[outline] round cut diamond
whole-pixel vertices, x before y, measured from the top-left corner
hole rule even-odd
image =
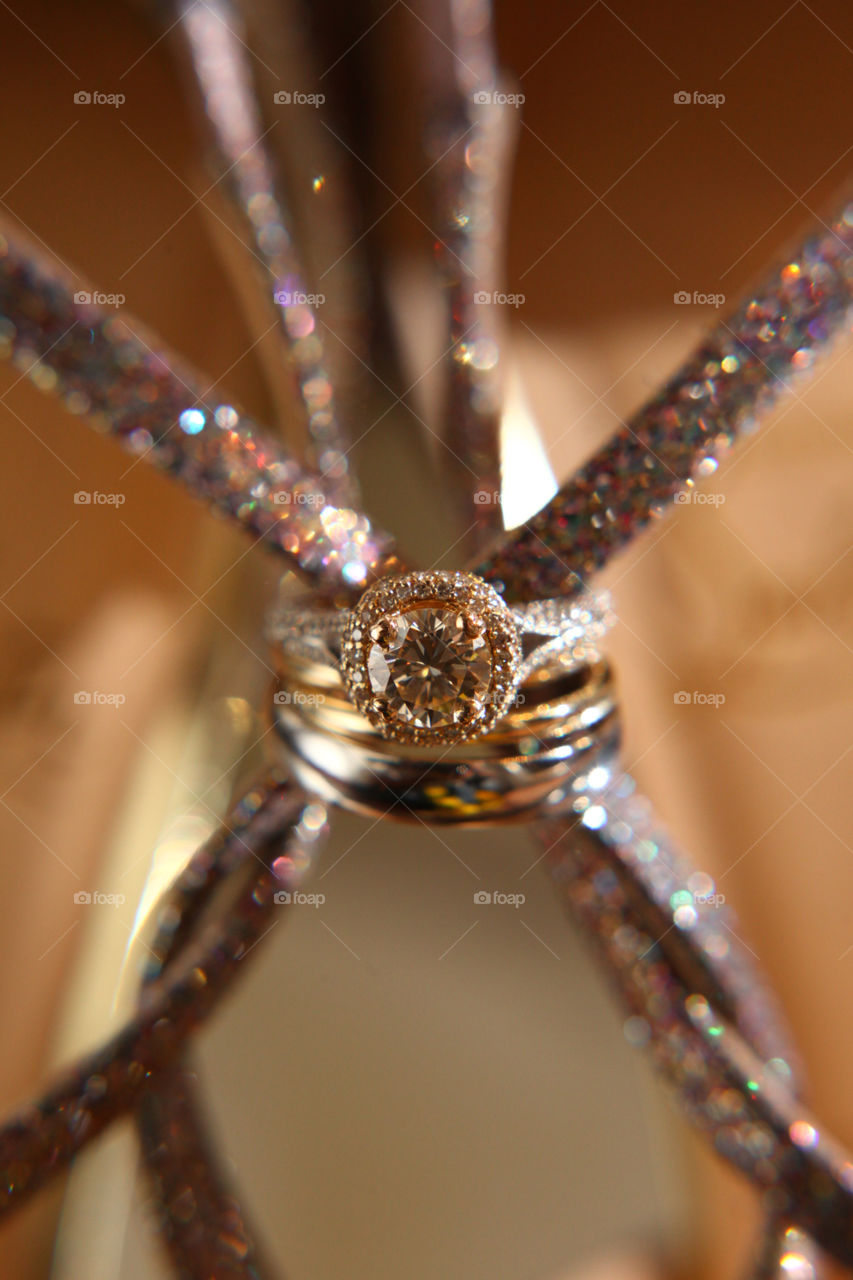
[[[346,689],[355,706],[386,739],[428,747],[472,740],[490,731],[506,712],[516,687],[516,678],[523,656],[516,623],[510,608],[493,588],[474,575],[461,572],[431,570],[382,579],[368,587],[350,616],[341,636],[341,671]]]
[[[492,675],[492,650],[486,634],[469,634],[474,630],[462,612],[444,607],[425,605],[397,614],[382,624],[383,632],[369,650],[367,664],[368,676],[373,695],[382,705],[383,714],[391,719],[423,729],[435,729],[457,724],[481,710],[489,692]]]

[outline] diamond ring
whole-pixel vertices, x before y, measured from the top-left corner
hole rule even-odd
[[[600,642],[612,620],[608,597],[590,593],[514,607],[506,603],[494,588],[476,575],[464,572],[428,571],[387,577],[369,587],[352,610],[340,611],[281,607],[268,618],[267,637],[286,658],[335,667],[352,703],[385,738],[420,746],[458,743],[479,737],[491,731],[521,697],[520,688],[532,676],[565,671],[600,657]]]

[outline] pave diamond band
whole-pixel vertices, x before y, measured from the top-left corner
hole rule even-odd
[[[451,744],[478,737],[494,728],[518,698],[520,686],[538,672],[566,671],[599,658],[601,641],[612,620],[608,597],[590,594],[511,608],[491,585],[469,572],[428,571],[384,578],[368,589],[352,611],[335,611],[281,607],[268,618],[267,637],[287,659],[337,668],[351,701],[384,737],[415,745]]]

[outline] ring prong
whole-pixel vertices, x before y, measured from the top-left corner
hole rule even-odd
[[[466,637],[473,638],[483,635],[486,629],[486,623],[480,614],[466,612],[461,614],[461,623],[462,629]]]
[[[457,723],[463,726],[470,726],[474,724],[481,718],[483,710],[483,704],[476,700],[472,700],[463,706],[460,710],[457,717]]]
[[[383,649],[386,649],[390,647],[397,635],[397,628],[392,618],[386,617],[377,622],[370,630],[371,639]]]

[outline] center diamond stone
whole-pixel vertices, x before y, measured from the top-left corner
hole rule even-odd
[[[384,636],[370,647],[367,665],[369,681],[374,695],[383,701],[383,711],[390,717],[419,728],[431,729],[454,725],[482,706],[488,694],[492,676],[492,650],[486,634],[467,634],[465,615],[451,609],[427,606],[408,610],[389,619]]]

